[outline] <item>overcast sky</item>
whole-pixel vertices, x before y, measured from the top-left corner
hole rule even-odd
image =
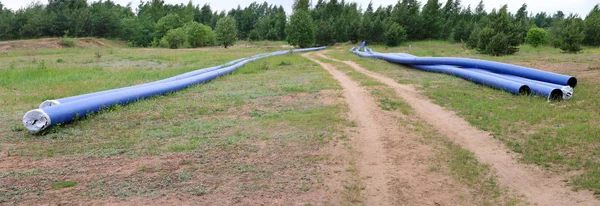
[[[561,9],[565,14],[574,13],[579,14],[582,18],[586,16],[595,4],[600,3],[600,0],[484,0],[486,10],[490,11],[494,8],[498,8],[507,3],[509,11],[515,13],[523,3],[528,3],[528,12],[537,13],[543,11],[552,14]],[[194,5],[202,5],[206,3],[210,4],[213,10],[229,10],[240,5],[244,7],[255,1],[253,0],[191,0]],[[0,0],[5,6],[14,10],[24,7],[34,2],[48,3],[46,0]],[[290,14],[293,0],[265,0],[271,4],[283,5],[286,11]],[[135,9],[141,0],[112,0],[122,5],[132,3],[132,7]],[[388,6],[386,5],[395,4],[398,0],[374,0],[374,7],[381,5]],[[474,9],[480,0],[462,0],[461,3],[464,6],[469,5]],[[355,1],[365,9],[368,4],[371,0],[345,0],[349,2]],[[167,3],[172,4],[186,3],[190,0],[163,0]],[[419,0],[424,4],[427,0]],[[439,0],[441,2],[445,4],[446,0]],[[257,2],[264,2],[264,0]]]

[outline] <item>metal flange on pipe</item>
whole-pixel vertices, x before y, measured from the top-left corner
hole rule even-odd
[[[577,84],[577,79],[572,76],[564,75],[521,66],[491,61],[465,58],[443,57],[418,57],[413,55],[401,53],[382,53],[374,52],[363,43],[357,47],[351,49],[352,52],[362,57],[377,58],[392,62],[407,65],[421,70],[448,74],[453,75],[481,84],[506,91],[515,94],[532,94],[546,97],[549,101],[556,100],[570,99],[573,95],[573,89]]]
[[[30,132],[35,133],[57,125],[64,124],[84,117],[115,105],[123,105],[153,96],[160,95],[181,90],[196,84],[204,83],[221,76],[228,74],[250,62],[267,57],[299,52],[315,51],[324,49],[327,47],[318,47],[314,48],[287,50],[257,55],[232,61],[223,65],[198,70],[186,73],[162,80],[139,85],[97,92],[69,97],[56,100],[46,100],[45,103],[41,104],[39,109],[35,109],[27,112],[23,118],[23,124]]]

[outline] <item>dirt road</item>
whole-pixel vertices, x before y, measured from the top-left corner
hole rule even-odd
[[[342,61],[325,56],[323,52],[319,52],[318,56],[335,61],[342,62],[350,66],[355,70],[379,81],[393,88],[399,96],[403,98],[415,111],[419,117],[435,127],[438,132],[476,155],[478,161],[492,165],[498,176],[499,181],[504,185],[514,189],[519,193],[525,196],[529,202],[539,205],[600,205],[600,202],[588,191],[575,192],[570,189],[563,180],[565,177],[550,174],[536,167],[517,163],[513,157],[507,152],[508,150],[502,143],[495,139],[487,132],[479,130],[452,112],[446,110],[440,106],[433,103],[426,97],[417,92],[412,86],[400,84],[390,78],[374,72],[365,69],[353,62],[349,61]]]
[[[352,135],[354,148],[360,152],[359,167],[366,193],[366,205],[460,205],[459,195],[451,179],[440,174],[429,171],[427,164],[422,163],[432,156],[432,148],[417,142],[417,135],[408,130],[400,131],[396,120],[391,116],[380,109],[371,95],[362,87],[343,72],[338,70],[333,66],[312,57],[310,52],[302,55],[319,64],[333,76],[342,85],[344,98],[350,109],[349,119],[356,122],[358,132]]]

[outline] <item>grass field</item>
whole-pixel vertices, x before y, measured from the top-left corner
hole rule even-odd
[[[218,48],[184,49],[180,50],[125,48],[122,43],[99,39],[100,46],[81,46],[74,48],[22,48],[0,52],[0,189],[0,204],[43,204],[58,199],[75,199],[107,204],[146,198],[177,197],[164,200],[163,204],[178,204],[177,198],[192,199],[197,203],[250,204],[268,203],[292,205],[363,204],[362,186],[353,157],[339,154],[355,152],[348,144],[347,132],[357,125],[345,119],[348,108],[341,99],[341,87],[328,73],[316,64],[298,55],[285,55],[252,62],[230,75],[168,95],[156,97],[124,106],[117,106],[83,120],[52,128],[40,134],[32,135],[25,130],[21,122],[24,112],[37,108],[42,101],[147,82],[261,53],[289,49],[283,42],[241,42],[229,49]],[[371,46],[378,52],[406,52],[421,56],[460,56],[512,63],[577,76],[579,83],[572,101],[548,102],[543,97],[517,96],[475,84],[452,76],[424,72],[379,60],[362,58],[348,52],[351,45],[344,45],[331,49],[327,55],[341,60],[351,60],[370,70],[383,74],[405,84],[412,84],[437,103],[453,111],[480,129],[488,131],[507,145],[520,161],[541,166],[552,172],[569,176],[569,182],[577,188],[590,189],[600,193],[600,92],[600,49],[587,48],[581,54],[563,54],[557,49],[546,47],[534,48],[524,45],[516,55],[501,57],[484,56],[465,49],[459,44],[432,41],[412,43],[398,47]],[[432,170],[451,177],[468,189],[461,198],[467,205],[517,205],[523,203],[506,188],[498,185],[490,166],[479,163],[471,153],[438,134],[431,126],[417,118],[410,107],[387,86],[340,63],[319,58],[324,62],[334,65],[368,90],[382,110],[398,114],[399,127],[419,134],[423,143],[435,148],[435,157],[427,162]],[[340,181],[342,190],[328,187],[331,180]]]
[[[453,76],[425,72],[375,59],[361,58],[346,51],[352,46],[347,46],[330,55],[339,59],[348,59],[356,62],[366,68],[394,78],[400,83],[413,84],[437,103],[454,111],[480,129],[491,132],[498,139],[504,142],[511,150],[519,155],[522,162],[537,164],[551,171],[574,174],[569,182],[578,188],[590,189],[600,193],[600,121],[600,83],[600,71],[596,68],[600,67],[600,48],[587,48],[580,54],[562,54],[559,49],[548,47],[533,48],[522,44],[520,52],[512,56],[492,57],[478,54],[473,51],[464,49],[458,44],[432,41],[411,43],[411,52],[407,45],[394,48],[388,48],[381,46],[372,46],[373,50],[380,52],[400,52],[411,53],[418,56],[450,56],[476,58],[510,63],[576,76],[579,82],[572,100],[557,102],[548,102],[544,98],[532,96],[517,96],[501,91],[478,85]]]
[[[330,157],[323,148],[344,138],[341,127],[348,124],[344,119],[345,106],[336,101],[340,87],[319,67],[297,55],[286,55],[253,62],[230,75],[179,92],[124,106],[119,106],[84,120],[53,128],[40,135],[30,135],[23,127],[20,121],[25,111],[36,108],[41,101],[146,82],[260,53],[283,49],[253,46],[249,48],[184,50],[113,48],[97,49],[22,50],[0,55],[0,150],[5,161],[13,161],[14,167],[2,168],[0,189],[0,202],[26,202],[47,201],[60,196],[83,198],[125,198],[179,194],[185,196],[209,196],[204,201],[221,198],[228,202],[242,201],[242,197],[273,193],[286,197],[289,203],[318,201],[323,202],[328,200],[309,195],[321,190],[324,172],[317,168]],[[25,159],[44,164],[19,166],[16,162]]]

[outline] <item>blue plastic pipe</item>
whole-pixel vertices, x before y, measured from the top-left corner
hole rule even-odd
[[[465,58],[447,57],[418,57],[400,56],[396,54],[386,54],[374,52],[365,52],[353,51],[361,56],[379,58],[388,61],[402,64],[415,65],[451,65],[469,68],[475,68],[487,70],[495,73],[506,74],[522,77],[529,79],[556,84],[561,85],[567,85],[574,88],[577,84],[577,80],[575,77],[544,71],[526,67],[491,61]]]
[[[464,69],[474,71],[480,73],[490,76],[493,78],[500,78],[524,84],[528,86],[533,94],[546,97],[549,101],[551,100],[555,100],[570,99],[573,94],[573,90],[570,86],[566,86],[549,83],[525,78],[512,75],[504,74],[499,74],[491,72],[486,70],[471,68],[461,68]],[[414,55],[402,53],[392,53],[395,55],[406,57],[415,57]],[[449,66],[453,67],[459,68],[455,66]],[[448,66],[447,64],[442,66]],[[442,67],[438,69],[443,69]],[[414,66],[415,65],[409,65]]]
[[[189,72],[175,76],[165,79],[133,86],[126,87],[108,90],[90,93],[68,97],[63,98],[54,100],[46,100],[39,105],[40,109],[61,104],[73,101],[87,98],[95,96],[107,94],[117,92],[139,88],[149,86],[160,83],[183,79],[204,73],[212,71],[238,63],[246,59],[263,57],[270,54],[260,54],[249,58],[243,58],[231,61],[225,64],[217,66],[201,69]]]
[[[411,66],[421,70],[433,72],[442,73],[453,75],[471,81],[494,88],[503,90],[515,94],[527,94],[531,92],[529,86],[520,82],[502,78],[494,78],[487,74],[477,72],[470,70],[462,69],[457,67],[444,65],[411,65]]]
[[[84,117],[115,105],[123,105],[143,99],[172,92],[178,91],[193,85],[207,82],[215,78],[232,72],[236,69],[241,67],[247,63],[252,61],[271,56],[286,54],[292,52],[300,52],[321,50],[327,47],[318,47],[316,48],[301,49],[289,51],[280,51],[244,59],[232,65],[219,69],[184,78],[130,89],[95,95],[48,107],[32,110],[26,113],[23,119],[24,126],[31,132],[38,132],[53,126],[67,123]]]

